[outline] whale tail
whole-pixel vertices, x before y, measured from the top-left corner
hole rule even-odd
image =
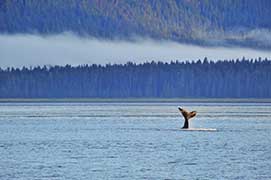
[[[182,114],[185,120],[183,128],[189,128],[189,119],[190,119],[196,116],[197,112],[195,111],[193,111],[189,112],[180,107],[178,107],[179,110]]]

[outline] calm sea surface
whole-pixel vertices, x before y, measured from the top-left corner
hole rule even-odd
[[[207,102],[161,103],[139,102],[98,103],[92,102],[74,103],[0,103],[0,179],[24,179],[28,180],[37,179],[148,179],[238,179],[243,180],[248,179],[271,180],[271,103]],[[193,128],[216,128],[217,132],[197,131],[181,131],[183,120],[176,107],[180,105],[189,110],[196,110],[198,114],[191,124]]]

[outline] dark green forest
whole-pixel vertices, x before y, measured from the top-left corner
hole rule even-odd
[[[52,0],[0,0],[0,33],[14,34],[15,33],[46,34],[58,34],[64,32],[72,32],[81,36],[89,36],[99,38],[114,39],[118,38],[132,40],[136,36],[171,40],[186,43],[192,43],[202,45],[237,45],[263,49],[271,49],[271,43],[257,39],[259,32],[268,32],[271,27],[271,0],[138,0]]]
[[[104,66],[95,64],[89,65],[82,65],[74,67],[69,65],[63,66],[53,66],[13,68],[0,69],[0,98],[95,98],[119,98],[138,97],[147,98],[151,97],[164,98],[173,98],[177,97],[194,98],[271,98],[271,61],[267,59],[255,59],[248,60],[244,59],[240,60],[210,61],[205,58],[204,60],[182,62],[176,61],[168,63],[158,62],[148,62],[140,64],[135,64],[131,62],[124,64],[108,64]]]

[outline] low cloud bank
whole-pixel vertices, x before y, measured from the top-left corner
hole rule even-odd
[[[149,39],[144,39],[140,38],[134,42],[111,40],[113,41],[95,39],[93,38],[83,38],[67,33],[63,34],[46,36],[18,34],[16,35],[0,35],[0,67],[17,67],[43,65],[62,65],[69,64],[73,65],[88,64],[125,63],[128,61],[139,63],[149,61],[162,61],[166,62],[178,60],[181,61],[202,59],[206,57],[211,60],[216,60],[233,59],[245,57],[248,59],[261,57],[271,59],[271,51],[263,51],[244,48],[232,47],[202,47],[191,45],[182,44],[170,41],[157,41]],[[252,35],[254,36],[259,36],[258,32]]]
[[[228,33],[226,37],[227,39],[238,40],[242,41],[249,40],[260,44],[263,46],[271,46],[271,31],[268,29],[258,29],[248,30],[238,29],[236,30],[231,31],[233,32]]]

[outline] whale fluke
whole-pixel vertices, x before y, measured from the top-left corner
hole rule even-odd
[[[195,117],[197,112],[195,111],[193,111],[189,112],[180,107],[178,107],[179,110],[182,114],[185,120],[183,128],[185,129],[189,128],[189,119],[193,118],[194,117]]]

